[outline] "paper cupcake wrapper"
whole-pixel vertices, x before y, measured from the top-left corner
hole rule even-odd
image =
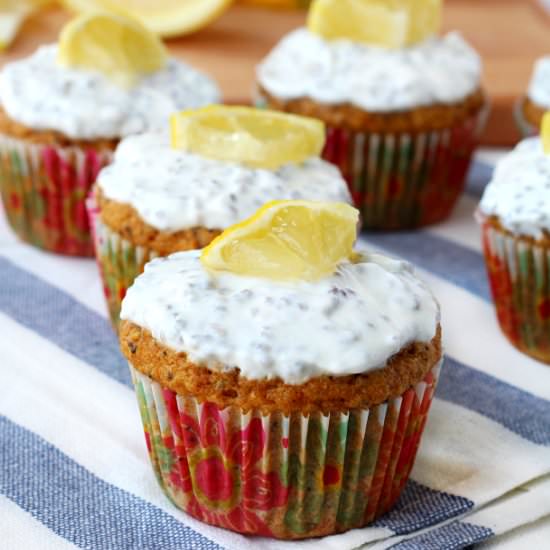
[[[500,327],[511,343],[521,351],[539,360],[550,364],[550,248],[514,238],[483,221],[482,226],[484,251],[492,294]]]
[[[53,252],[78,256],[93,256],[93,247],[85,205],[85,199],[100,169],[111,161],[112,155],[111,151],[99,151],[74,147],[60,147],[48,145],[33,144],[0,134],[0,190],[7,217],[12,228],[21,239],[40,248]]]
[[[355,206],[361,211],[364,229],[389,230],[420,227],[441,221],[449,216],[463,190],[473,154],[485,125],[490,107],[486,105],[475,114],[458,125],[447,129],[415,133],[381,133],[355,132],[345,128],[327,126],[326,144],[322,156],[339,168],[349,187]],[[258,95],[255,102],[258,108],[271,107],[265,97]]]
[[[255,409],[246,413],[236,407],[221,409],[211,403],[200,403],[192,397],[183,397],[160,385],[130,366],[145,432],[145,439],[151,462],[160,486],[175,505],[197,519],[241,533],[291,539],[328,535],[363,526],[389,510],[397,500],[411,471],[439,375],[441,362],[419,384],[385,403],[368,409],[329,414],[263,414]]]
[[[158,256],[154,250],[133,244],[128,241],[102,223],[95,199],[91,195],[86,203],[93,237],[96,258],[102,280],[104,293],[111,321],[115,329],[118,328],[121,304],[127,290],[133,283],[136,277],[142,273],[147,262]]]

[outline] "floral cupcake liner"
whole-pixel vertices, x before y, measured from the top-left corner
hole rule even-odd
[[[522,239],[516,238],[496,228],[482,218],[483,245],[490,285],[500,327],[511,343],[521,351],[543,362],[550,364],[550,248]]]
[[[327,535],[363,526],[388,511],[397,500],[408,478],[413,465],[439,375],[441,363],[430,371],[422,381],[399,396],[372,408],[325,415],[316,412],[307,416],[297,413],[286,416],[280,413],[263,414],[255,409],[246,413],[236,407],[220,409],[213,403],[200,403],[194,398],[177,395],[130,366],[142,418],[148,452],[158,482],[170,500],[178,507],[201,521],[242,533],[288,539],[296,539]]]
[[[86,197],[100,169],[111,161],[112,153],[108,151],[34,144],[0,134],[0,191],[8,220],[12,228],[21,239],[35,246],[52,252],[78,256],[93,256],[93,246],[85,204]]]
[[[147,262],[158,256],[155,251],[145,247],[134,245],[106,226],[101,220],[95,199],[91,195],[86,203],[93,236],[96,258],[103,284],[103,288],[111,321],[115,329],[118,328],[121,304],[127,290],[133,283],[136,277],[142,273]]]
[[[363,229],[382,230],[408,229],[432,224],[443,220],[449,216],[463,190],[472,158],[487,120],[490,106],[486,105],[475,114],[454,127],[424,132],[408,133],[382,133],[356,132],[345,128],[327,126],[327,137],[322,157],[337,166],[348,184],[355,205],[362,213]],[[256,105],[260,108],[269,107],[269,102],[259,93],[256,98]]]

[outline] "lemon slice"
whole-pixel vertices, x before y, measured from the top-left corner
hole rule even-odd
[[[542,118],[540,134],[544,152],[546,154],[550,154],[550,111],[547,111]]]
[[[63,0],[65,5],[78,12],[92,11],[100,9],[106,9],[110,11],[130,14],[139,20],[148,28],[157,35],[165,37],[187,34],[205,26],[221,15],[233,0]]]
[[[353,246],[356,239],[359,211],[344,203],[314,202],[308,201],[273,201],[265,205],[252,217],[227,229],[202,251],[201,260],[205,267],[218,271],[226,271],[241,275],[282,280],[317,280],[332,273],[340,261],[352,258]]]
[[[136,20],[108,12],[96,12],[81,15],[69,22],[63,29],[60,35],[58,51],[58,62],[65,66],[97,70],[124,86],[132,85],[139,76],[156,71],[165,66],[167,55],[164,46],[158,37],[149,31]]]
[[[398,48],[406,44],[408,28],[408,15],[405,9],[393,9],[386,5],[366,0],[316,0],[312,5],[309,12],[307,25],[310,31],[321,36],[327,40],[344,39],[390,48]]]
[[[315,0],[311,7],[308,18],[308,29],[328,40],[345,39],[387,48],[399,48],[421,41],[438,32],[441,16],[441,0]]]
[[[324,124],[316,119],[266,110],[262,110],[246,107],[235,107],[214,105],[171,115],[171,137],[172,147],[196,153],[214,159],[237,162],[251,166],[269,169],[275,169],[284,164],[302,162],[309,157],[321,155],[325,140]]]

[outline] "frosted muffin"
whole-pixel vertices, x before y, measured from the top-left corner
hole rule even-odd
[[[545,363],[550,363],[550,147],[545,149],[539,137],[525,139],[510,153],[498,163],[493,177],[485,191],[479,207],[480,219],[482,224],[484,249],[491,289],[501,329],[513,345],[525,353]]]
[[[327,141],[323,156],[340,168],[349,186],[356,205],[363,213],[364,227],[374,229],[396,229],[420,226],[440,221],[448,216],[461,193],[473,150],[477,144],[484,119],[484,97],[481,88],[481,62],[479,56],[457,32],[436,37],[439,4],[437,0],[414,3],[402,0],[403,9],[375,6],[361,29],[352,21],[361,21],[360,11],[367,8],[370,2],[356,13],[348,1],[319,0],[312,5],[307,28],[297,29],[282,39],[257,69],[258,104],[285,111],[317,117],[327,125]],[[398,36],[381,34],[375,27],[381,11],[389,20]],[[336,12],[327,12],[328,24],[322,27],[322,15],[315,15],[317,6],[332,3]],[[337,32],[345,11],[351,28]],[[419,31],[417,19],[432,22],[426,29]]]
[[[366,525],[394,505],[410,473],[436,385],[442,356],[438,305],[429,291],[414,275],[410,265],[372,253],[352,252],[357,216],[349,215],[342,205],[282,201],[266,207],[252,219],[224,233],[205,252],[187,251],[151,261],[129,290],[121,310],[120,347],[129,362],[140,406],[148,450],[158,480],[171,501],[189,514],[208,523],[247,534],[293,539],[333,534]],[[330,211],[321,221],[318,210]],[[322,243],[320,255],[310,253]]]
[[[0,74],[0,188],[5,209],[12,228],[23,240],[50,251],[74,255],[92,255],[93,248],[85,206],[85,199],[101,167],[109,162],[117,143],[122,137],[158,128],[174,110],[209,104],[219,100],[219,90],[212,80],[184,63],[167,57],[161,42],[137,24],[116,16],[98,15],[80,17],[68,25],[62,32],[59,44],[42,46],[30,57],[5,65]],[[91,52],[92,62],[83,55],[73,60],[67,53],[73,50]],[[136,52],[131,50],[134,42],[138,44],[140,61],[135,61]],[[108,35],[95,32],[94,25],[100,25]],[[117,36],[124,36],[126,41],[113,42]],[[153,54],[157,55],[153,63],[146,63]]]
[[[184,250],[203,248],[224,229],[248,217],[266,202],[278,199],[304,199],[351,202],[346,184],[336,168],[317,156],[323,141],[297,162],[288,161],[271,168],[252,166],[242,161],[213,158],[218,151],[193,152],[184,147],[174,146],[166,132],[129,137],[122,141],[111,164],[98,174],[96,195],[97,207],[90,206],[96,232],[96,254],[102,275],[112,324],[117,325],[121,301],[127,289],[149,259]],[[272,140],[278,132],[282,140],[290,140],[291,131],[286,125],[275,131],[268,112],[232,107],[211,107],[205,111],[220,113],[223,121],[228,120],[236,113],[252,111],[256,118],[266,119],[273,133]],[[231,131],[226,137],[238,142],[240,133]],[[275,113],[277,119],[294,121],[296,117],[289,117]],[[230,154],[230,147],[222,146],[221,153]],[[314,121],[314,127],[320,126],[319,134],[323,140],[322,126]],[[197,116],[205,110],[196,110]]]
[[[539,129],[545,112],[550,109],[550,56],[546,56],[537,60],[534,65],[533,72],[526,95],[519,101],[517,112],[517,121],[521,131],[526,137],[538,134]]]

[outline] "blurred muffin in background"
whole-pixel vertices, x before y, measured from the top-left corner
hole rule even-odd
[[[117,15],[97,13],[82,16],[70,22],[61,32],[59,43],[43,46],[27,58],[5,65],[0,74],[0,190],[9,222],[20,238],[36,246],[53,252],[82,256],[93,255],[93,247],[84,201],[99,170],[110,161],[117,143],[122,137],[160,128],[174,110],[201,106],[220,100],[219,88],[211,79],[181,61],[169,58],[161,41],[135,21]]]
[[[481,87],[481,61],[478,55],[457,32],[438,37],[441,0],[397,0],[393,3],[373,0],[315,0],[310,9],[307,28],[299,28],[283,38],[257,69],[258,105],[293,113],[316,117],[325,122],[327,129],[327,141],[323,157],[339,166],[346,179],[356,205],[362,213],[365,229],[396,229],[416,227],[437,222],[448,217],[462,190],[472,154],[476,146],[485,117],[485,100]]]
[[[550,113],[544,116],[542,137],[527,138],[498,163],[493,177],[485,191],[479,207],[479,218],[482,225],[484,251],[491,288],[501,329],[513,345],[523,352],[543,362],[550,364]]]
[[[121,301],[128,288],[150,259],[184,250],[203,248],[223,230],[249,216],[265,203],[277,199],[301,199],[352,202],[345,182],[335,166],[319,158],[325,135],[322,123],[306,118],[239,107],[212,106],[175,115],[172,120],[172,140],[167,133],[151,133],[124,139],[116,150],[113,162],[99,173],[94,201],[89,202],[90,213],[96,236],[96,253],[104,284],[105,293],[112,322],[117,327]]]
[[[526,95],[519,102],[516,111],[516,119],[521,132],[526,137],[538,134],[545,112],[550,109],[550,55],[539,58],[535,63],[532,75]]]

